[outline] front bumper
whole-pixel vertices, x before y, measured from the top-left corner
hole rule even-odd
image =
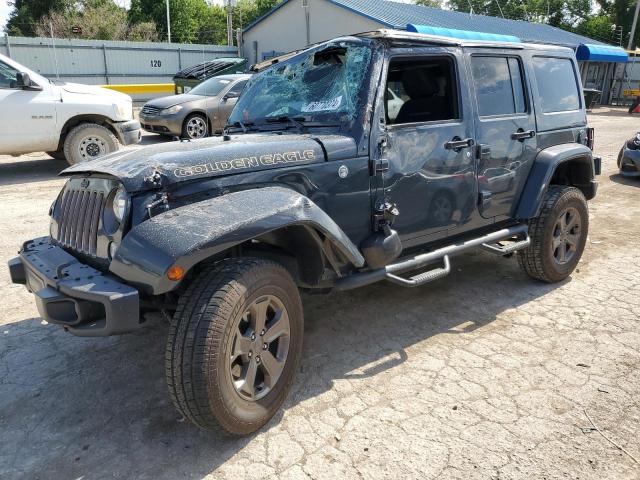
[[[185,115],[181,110],[180,112],[170,115],[153,115],[147,116],[141,113],[139,117],[143,129],[149,132],[177,136],[181,136],[183,123]]]
[[[113,124],[117,132],[119,140],[122,145],[126,145],[135,144],[139,143],[141,136],[141,126],[139,121],[135,120],[129,120],[131,121],[119,122]]]
[[[80,262],[62,248],[51,243],[48,236],[25,242],[19,256],[9,261],[9,269],[12,283],[27,285],[27,289],[35,295],[38,310],[42,318],[48,322],[61,325],[68,331],[76,335],[89,337],[114,335],[131,332],[141,327],[140,317],[139,294],[136,289],[119,281],[115,278]]]
[[[620,174],[624,176],[633,177],[640,177],[640,150],[631,150],[625,145],[622,150],[618,164],[620,170]]]

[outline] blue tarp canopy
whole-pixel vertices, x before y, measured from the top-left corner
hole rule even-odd
[[[477,40],[514,43],[520,43],[521,41],[518,37],[509,35],[494,34],[482,32],[453,29],[447,28],[435,27],[424,25],[408,24],[406,28],[409,32],[419,33],[440,36],[471,40]]]
[[[606,45],[588,44],[580,44],[576,51],[576,56],[577,60],[586,61],[611,62],[617,62],[624,63],[628,62],[628,54],[620,47]]]

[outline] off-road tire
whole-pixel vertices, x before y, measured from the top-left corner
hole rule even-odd
[[[66,160],[66,158],[63,149],[59,149],[61,150],[45,152],[48,154],[46,155],[48,155],[54,159],[59,160]]]
[[[181,138],[190,139],[198,139],[207,137],[209,134],[209,128],[208,123],[206,118],[203,114],[197,113],[193,113],[186,117],[183,123]],[[190,122],[198,122],[203,132],[200,136],[196,135],[192,132],[190,132]]]
[[[270,420],[280,407],[290,390],[301,355],[303,335],[303,310],[298,290],[290,274],[280,265],[272,261],[252,258],[226,260],[207,267],[192,282],[181,297],[176,311],[170,324],[165,356],[166,378],[172,403],[188,419],[205,430],[222,430],[235,435],[245,435],[257,430]],[[264,295],[277,296],[286,307],[290,325],[289,349],[284,368],[275,385],[264,397],[253,401],[246,400],[238,394],[227,371],[226,355],[230,355],[228,344],[235,322],[252,302]]]
[[[99,158],[89,154],[94,150],[87,151],[86,145],[82,142],[87,142],[87,138],[95,147],[100,149],[99,157],[100,156],[117,151],[119,147],[119,143],[116,137],[107,127],[93,123],[82,123],[71,130],[67,135],[64,142],[63,151],[67,162],[71,165]]]
[[[539,216],[530,221],[529,232],[531,242],[530,246],[525,249],[518,251],[518,260],[520,267],[531,277],[549,283],[558,282],[568,277],[574,270],[582,255],[587,239],[589,222],[587,202],[582,192],[574,187],[558,185],[552,185],[547,190]],[[560,265],[554,259],[552,244],[554,231],[559,217],[568,208],[574,208],[578,213],[581,221],[579,238],[574,255],[567,263]]]

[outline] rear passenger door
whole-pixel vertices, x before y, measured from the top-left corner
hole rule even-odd
[[[537,152],[536,126],[535,117],[531,103],[529,83],[526,77],[523,54],[518,51],[496,54],[495,50],[486,50],[474,49],[467,56],[473,81],[475,96],[477,157],[478,169],[479,211],[484,218],[510,216],[513,212]]]

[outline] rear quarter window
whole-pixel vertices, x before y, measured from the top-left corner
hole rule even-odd
[[[544,113],[549,113],[571,111],[579,110],[581,105],[579,91],[573,63],[570,59],[566,58],[535,56],[532,63],[539,96],[538,108]]]

